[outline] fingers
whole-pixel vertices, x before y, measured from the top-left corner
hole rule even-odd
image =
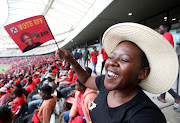
[[[60,48],[60,50],[59,48],[56,52],[56,56],[60,57],[61,59],[64,58],[65,54],[64,55],[65,50]]]
[[[74,59],[73,58],[69,52],[70,51],[68,51],[64,49],[61,48],[57,50],[56,53],[57,57],[61,58],[59,59],[64,59],[65,61],[70,62]]]

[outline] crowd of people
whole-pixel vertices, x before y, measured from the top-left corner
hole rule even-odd
[[[55,113],[54,109],[60,111],[56,114],[64,116],[62,114],[71,109],[72,104],[73,104],[73,107],[81,105],[79,102],[79,100],[82,100],[81,116],[88,118],[89,113],[88,112],[88,106],[92,100],[96,97],[97,91],[91,91],[85,88],[81,89],[82,88],[77,76],[70,63],[67,62],[53,55],[49,55],[45,56],[28,57],[16,58],[4,58],[0,59],[0,64],[4,64],[11,65],[11,68],[0,75],[0,106],[3,107],[1,111],[8,111],[11,113],[4,114],[1,116],[9,117],[5,115],[13,115],[10,121],[16,122],[20,117],[25,122],[33,122],[50,123],[51,114]],[[61,108],[56,106],[59,100],[64,99],[66,100],[71,97],[77,102],[77,98],[78,97],[78,103],[74,104],[73,102],[69,103],[64,102],[64,107],[67,107],[66,110],[58,110]],[[92,70],[88,67],[85,67],[85,70],[91,74]],[[27,106],[27,110],[22,114],[22,110],[23,106]],[[0,122],[5,123],[7,121],[3,119],[5,118],[0,118]],[[76,90],[79,92],[77,97],[76,97],[77,93]],[[74,122],[72,118],[69,121]],[[65,121],[64,117],[62,117],[64,120]],[[82,111],[86,111],[85,113]]]
[[[147,122],[148,123],[166,123],[166,119],[164,115],[161,111],[144,92],[143,90],[153,93],[163,93],[167,91],[172,91],[171,87],[176,79],[177,75],[178,65],[176,55],[173,48],[167,40],[155,31],[143,25],[132,23],[120,23],[109,28],[105,33],[102,40],[103,42],[103,47],[100,52],[103,57],[103,59],[100,76],[91,76],[92,72],[97,75],[96,69],[97,59],[99,53],[95,46],[90,54],[86,47],[84,52],[75,50],[73,56],[69,51],[62,49],[58,49],[55,55],[38,56],[34,57],[8,58],[0,58],[0,64],[6,64],[11,65],[11,68],[0,75],[0,123],[8,123],[15,122],[21,119],[25,122],[32,123],[49,123],[52,115],[55,114],[57,119],[62,123],[113,123],[122,123],[127,122],[132,123],[136,122],[141,123]],[[177,94],[174,107],[178,109],[180,104],[179,100],[180,98]],[[93,65],[93,70],[88,67],[89,57],[92,61]],[[160,101],[164,101],[160,97],[154,98]],[[164,67],[168,64],[176,67]],[[105,67],[105,75],[102,75],[102,72]],[[84,65],[82,68],[82,59],[84,59]],[[27,107],[28,108],[24,111],[23,107]],[[168,74],[172,74],[171,78]]]

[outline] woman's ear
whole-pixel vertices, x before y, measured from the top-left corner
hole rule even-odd
[[[147,67],[143,68],[143,69],[141,73],[138,77],[139,80],[143,80],[146,79],[150,72],[150,67]]]

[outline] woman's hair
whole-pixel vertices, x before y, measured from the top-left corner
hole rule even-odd
[[[8,107],[4,106],[3,106],[1,107],[0,108],[0,121],[2,121],[4,123],[11,123],[13,119],[13,115],[11,111]]]
[[[138,48],[140,49],[141,55],[141,64],[142,68],[149,67],[150,67],[149,64],[148,60],[145,54],[134,42],[126,40],[122,41],[118,44],[125,42],[128,42],[132,44]]]
[[[43,94],[44,93],[50,95],[51,95],[52,91],[52,87],[49,86],[49,85],[45,85],[41,87],[40,90],[40,92],[41,90]]]

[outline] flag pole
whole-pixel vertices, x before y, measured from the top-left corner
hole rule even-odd
[[[50,32],[54,39],[55,43],[56,44],[58,49],[59,49],[59,47],[51,31],[45,18],[43,14],[43,16],[45,21],[50,31]]]

